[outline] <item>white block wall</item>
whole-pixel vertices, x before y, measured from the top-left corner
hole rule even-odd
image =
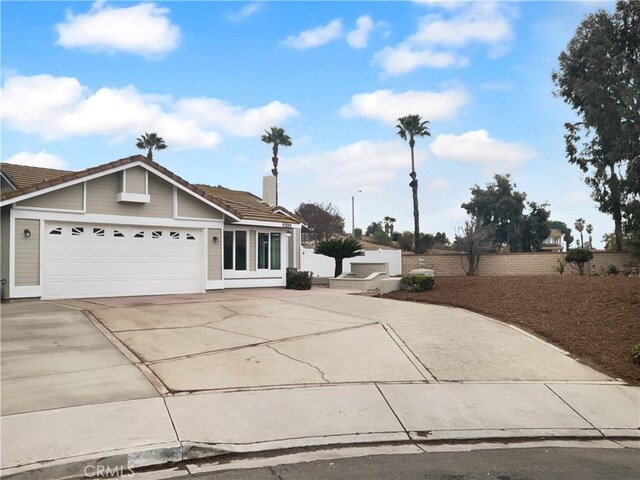
[[[351,272],[351,263],[365,263],[376,262],[389,263],[389,276],[402,275],[402,261],[401,250],[378,250],[376,251],[365,251],[365,255],[343,260],[343,272],[347,273]],[[315,254],[312,249],[303,248],[301,250],[301,270],[313,272],[314,277],[333,277],[335,269],[335,262],[333,258]]]

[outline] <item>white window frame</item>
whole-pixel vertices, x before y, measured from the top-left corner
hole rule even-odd
[[[222,235],[222,258],[223,270],[226,272],[249,272],[249,256],[250,240],[249,236],[250,234],[248,230],[241,229],[233,230],[228,229],[224,231]],[[242,270],[236,270],[236,232],[246,232],[246,245],[245,262],[246,268]],[[233,267],[230,269],[224,268],[225,262],[224,256],[225,252],[225,248],[224,235],[225,232],[233,233],[232,250],[232,263]]]
[[[256,271],[266,272],[267,271],[281,271],[283,262],[282,253],[283,231],[269,231],[257,231],[255,240],[256,248],[255,256],[256,266]],[[280,268],[274,269],[271,263],[272,259],[271,254],[272,248],[271,243],[272,235],[275,234],[280,234]],[[267,245],[268,245],[267,254],[267,267],[263,268],[259,267],[259,256],[260,252],[259,247],[259,234],[265,234],[268,236],[268,240]]]

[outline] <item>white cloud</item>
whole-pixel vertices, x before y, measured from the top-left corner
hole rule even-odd
[[[325,25],[306,30],[301,32],[297,35],[293,35],[286,38],[282,43],[292,48],[303,50],[320,46],[331,42],[342,36],[343,32],[343,27],[341,19],[336,19]]]
[[[440,192],[451,188],[452,184],[449,180],[445,179],[435,179],[427,182],[425,187],[427,192]]]
[[[350,102],[341,108],[341,114],[346,117],[363,117],[394,125],[397,123],[397,119],[408,114],[419,114],[425,119],[431,121],[449,120],[455,116],[459,108],[467,103],[467,95],[462,90],[447,90],[439,92],[427,91],[408,91],[401,93],[395,93],[389,90],[378,90],[373,92],[353,95]]]
[[[474,164],[492,168],[501,167],[508,168],[518,166],[535,157],[535,152],[527,146],[522,144],[505,142],[491,137],[487,131],[482,129],[468,132],[461,135],[449,134],[442,134],[437,136],[430,146],[431,150],[438,159],[467,164]]]
[[[386,74],[392,76],[400,75],[408,73],[418,68],[423,67],[439,68],[462,67],[468,65],[468,60],[453,53],[449,52],[440,52],[429,49],[417,49],[409,44],[404,43],[394,47],[387,47],[378,52],[374,56],[374,62],[381,66]]]
[[[368,44],[369,35],[377,28],[386,26],[386,23],[382,22],[374,22],[371,17],[367,15],[362,15],[356,21],[356,28],[348,33],[346,39],[348,44],[353,48],[361,49],[366,47]]]
[[[304,175],[305,179],[312,181],[316,190],[320,192],[348,191],[361,189],[369,193],[379,192],[387,189],[387,185],[396,178],[397,172],[404,172],[408,176],[410,169],[410,162],[409,151],[405,143],[398,141],[380,142],[360,141],[329,151],[305,155],[289,156],[283,157],[282,163],[287,165],[287,173],[294,175]],[[416,163],[424,161],[424,152],[416,150]],[[305,189],[310,187],[305,181]]]
[[[48,153],[44,150],[38,153],[24,151],[20,152],[4,160],[6,163],[29,166],[65,170],[67,166],[64,160],[60,157],[56,155]]]
[[[120,88],[103,87],[93,92],[72,77],[54,77],[50,75],[13,76],[6,80],[1,91],[2,97],[1,117],[6,126],[20,132],[36,134],[45,139],[57,139],[83,136],[98,135],[121,141],[138,135],[146,131],[157,131],[173,148],[212,148],[221,141],[220,131],[237,136],[256,135],[273,123],[280,123],[297,113],[293,107],[277,101],[255,108],[243,108],[215,98],[183,98],[175,100],[168,96],[145,94],[131,85]]]
[[[443,68],[466,66],[469,62],[465,48],[478,44],[488,46],[488,56],[493,59],[509,52],[514,36],[512,23],[514,15],[512,7],[503,3],[491,2],[456,3],[447,2],[438,4],[445,7],[445,13],[431,14],[421,17],[416,32],[394,47],[388,47],[379,52],[374,59],[383,69],[386,74],[398,75],[410,72],[420,67]]]
[[[265,128],[274,124],[278,124],[286,119],[297,115],[298,111],[294,107],[278,101],[274,101],[264,106],[255,108],[245,108],[233,105],[219,99],[199,97],[180,100],[175,104],[176,110],[186,117],[194,120],[203,126],[217,127],[232,135],[252,137],[262,133]]]
[[[66,22],[55,25],[59,36],[57,43],[66,48],[83,48],[93,51],[121,51],[149,57],[159,56],[175,49],[180,42],[180,29],[172,23],[168,17],[169,10],[151,3],[143,3],[128,7],[116,8],[104,5],[104,2],[95,2],[88,13],[75,15],[68,11]]]
[[[253,2],[246,5],[238,11],[228,14],[227,18],[232,21],[238,22],[246,19],[259,12],[264,8],[264,4],[261,2]]]

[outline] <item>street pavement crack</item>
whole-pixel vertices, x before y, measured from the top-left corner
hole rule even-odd
[[[285,357],[297,362],[308,365],[316,370],[320,373],[321,377],[326,383],[330,383],[330,381],[329,380],[325,378],[325,374],[316,366],[312,364],[288,355],[278,350],[274,347],[272,345],[266,344],[264,345],[277,353]]]

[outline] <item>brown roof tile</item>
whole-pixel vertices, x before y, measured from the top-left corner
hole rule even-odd
[[[12,164],[4,162],[0,164],[0,169],[4,175],[8,177],[11,182],[18,190],[42,182],[60,177],[73,172],[62,170],[45,168],[28,166]]]

